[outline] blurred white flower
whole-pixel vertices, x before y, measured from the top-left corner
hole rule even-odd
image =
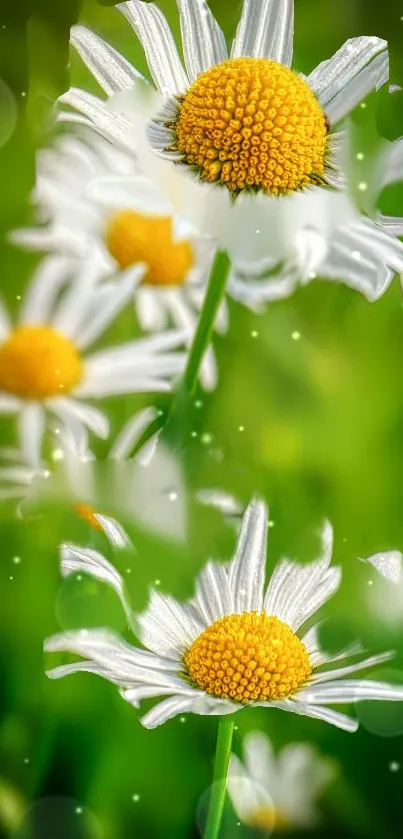
[[[40,150],[37,160],[37,181],[33,199],[40,224],[34,228],[14,231],[11,237],[14,242],[30,249],[47,250],[72,260],[72,270],[79,271],[83,262],[91,265],[91,269],[111,292],[119,288],[119,282],[129,268],[140,264],[144,270],[137,272],[133,286],[133,300],[138,321],[145,331],[158,332],[170,326],[183,330],[185,343],[191,343],[202,304],[215,248],[209,238],[201,235],[185,220],[174,214],[173,208],[155,184],[141,174],[133,156],[115,147],[92,132],[83,130],[79,136],[67,135],[60,137],[53,148]],[[215,386],[217,377],[214,353],[209,348],[202,367],[202,382],[208,390]],[[220,308],[215,326],[218,332],[224,333],[229,325],[225,303]]]
[[[336,766],[334,762],[319,755],[314,747],[306,743],[295,743],[287,745],[276,757],[269,737],[262,732],[254,730],[245,736],[243,742],[243,763],[235,754],[231,754],[228,781],[228,790],[233,806],[241,821],[250,826],[268,832],[297,827],[309,827],[319,822],[319,814],[316,805],[317,800],[326,786],[332,781],[336,773]]]
[[[13,327],[4,306],[0,300],[0,414],[17,415],[21,454],[24,460],[33,465],[40,465],[42,445],[49,413],[77,439],[77,446],[88,429],[103,439],[109,436],[109,420],[105,414],[83,400],[130,393],[170,391],[172,377],[178,376],[185,367],[186,353],[174,351],[183,341],[183,332],[173,330],[151,337],[132,341],[87,354],[87,348],[100,337],[127,303],[133,292],[133,283],[143,270],[141,266],[130,269],[118,288],[108,286],[101,289],[87,278],[92,269],[91,263],[83,263],[79,274],[71,280],[69,259],[49,255],[41,264],[21,303],[17,326]]]
[[[48,461],[36,466],[27,463],[19,449],[0,449],[0,500],[19,500],[18,513],[23,517],[39,513],[43,504],[56,501],[69,507],[94,530],[102,530],[114,547],[126,547],[131,541],[119,521],[119,517],[135,522],[147,531],[165,539],[184,542],[188,535],[188,509],[189,499],[179,457],[155,436],[132,457],[134,449],[139,446],[143,434],[158,417],[157,409],[149,407],[132,416],[119,432],[110,448],[106,458],[97,461],[85,436],[80,439],[65,428],[58,428],[52,439],[54,447]],[[202,504],[213,507],[238,526],[243,507],[232,495],[217,489],[206,489],[195,492],[195,499]]]
[[[136,634],[145,648],[134,647],[106,630],[86,630],[63,633],[50,638],[44,643],[47,652],[67,651],[84,657],[85,661],[57,667],[47,673],[53,679],[81,670],[95,672],[119,685],[122,697],[137,709],[144,698],[167,697],[148,711],[141,721],[146,728],[153,728],[178,715],[188,712],[205,715],[231,714],[248,706],[278,709],[326,721],[348,731],[356,731],[358,721],[327,706],[357,702],[363,699],[403,701],[403,687],[365,679],[347,678],[352,674],[390,659],[393,653],[386,652],[340,667],[332,665],[361,651],[356,645],[334,656],[320,650],[316,625],[304,630],[306,623],[340,586],[341,569],[330,567],[332,547],[332,529],[327,522],[323,528],[321,558],[303,567],[284,558],[276,567],[265,592],[267,528],[267,509],[263,502],[253,501],[244,515],[234,559],[228,564],[209,561],[197,579],[195,596],[188,603],[181,603],[171,596],[151,590],[148,608],[136,617]],[[117,589],[116,569],[109,567]],[[90,564],[86,573],[96,573]]]
[[[386,290],[395,271],[403,272],[403,246],[394,236],[403,223],[400,218],[394,226],[381,218],[374,221],[358,210],[346,186],[343,121],[367,94],[388,80],[388,52],[385,40],[365,36],[349,39],[330,59],[322,62],[307,78],[291,70],[294,20],[293,0],[246,0],[229,58],[223,33],[204,0],[178,0],[185,70],[167,22],[157,5],[133,0],[118,5],[142,43],[155,88],[105,41],[81,25],[73,27],[70,40],[108,97],[106,102],[80,89],[72,88],[59,100],[71,110],[62,110],[59,120],[88,125],[118,148],[135,154],[142,172],[151,177],[180,216],[189,219],[197,230],[206,232],[230,254],[234,268],[228,285],[230,295],[258,311],[265,303],[290,295],[299,282],[307,282],[317,276],[344,282],[373,301]]]

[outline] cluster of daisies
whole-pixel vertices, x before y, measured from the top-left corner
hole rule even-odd
[[[165,17],[156,4],[130,0],[117,6],[142,44],[148,64],[151,83],[109,44],[82,25],[73,26],[70,41],[104,92],[103,99],[73,86],[59,100],[57,118],[61,129],[52,147],[38,152],[34,227],[12,232],[15,244],[46,254],[22,300],[16,325],[0,302],[0,413],[17,417],[18,445],[3,452],[0,495],[25,500],[34,481],[50,479],[49,451],[62,460],[75,511],[119,549],[130,540],[117,519],[98,508],[90,434],[107,439],[110,433],[108,416],[97,405],[104,397],[171,391],[184,371],[217,251],[226,251],[232,264],[213,328],[224,335],[229,328],[229,297],[259,312],[317,277],[342,282],[375,302],[403,269],[403,218],[386,216],[377,210],[378,195],[392,182],[403,178],[403,141],[381,144],[372,166],[365,214],[356,204],[350,179],[348,115],[367,95],[389,81],[387,42],[375,37],[352,38],[306,77],[293,68],[293,0],[245,0],[231,50],[205,0],[177,0],[182,38],[183,63]],[[358,722],[330,706],[370,699],[403,701],[403,688],[356,677],[355,673],[391,658],[391,652],[362,658],[359,645],[330,656],[319,647],[318,624],[306,624],[339,586],[341,570],[331,566],[332,532],[329,524],[323,528],[321,557],[305,567],[285,559],[276,566],[265,590],[267,509],[262,501],[252,500],[239,526],[241,509],[235,498],[207,489],[199,500],[215,504],[240,527],[235,557],[227,564],[209,562],[197,579],[194,599],[184,604],[153,590],[145,613],[133,614],[119,572],[97,551],[68,544],[61,548],[61,573],[86,573],[114,588],[138,642],[135,646],[105,630],[62,633],[46,640],[47,652],[69,652],[83,659],[50,670],[51,679],[86,669],[115,683],[124,699],[137,708],[144,699],[160,699],[140,720],[149,729],[185,712],[209,715],[231,714],[253,705],[321,719],[352,732]],[[256,732],[245,739],[245,763],[232,755],[228,788],[239,817],[255,827],[311,822],[315,816],[314,798],[333,775],[333,768],[306,746],[291,745],[275,760],[268,739]],[[133,466],[116,484],[116,496],[144,507],[144,494],[137,484],[147,481],[161,447],[154,438],[140,465],[128,459],[157,413],[151,405],[128,421],[109,450],[108,462]],[[144,337],[100,349],[98,343],[122,311],[131,304]],[[206,349],[199,376],[205,389],[215,388],[219,377],[212,347]],[[169,454],[165,454],[156,474],[169,472]]]

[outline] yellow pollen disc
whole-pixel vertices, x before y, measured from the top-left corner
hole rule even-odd
[[[188,272],[194,266],[194,255],[192,246],[187,240],[176,242],[173,238],[173,223],[171,217],[160,217],[144,216],[132,210],[118,212],[110,223],[106,233],[106,238],[108,249],[121,268],[126,268],[136,263],[142,262],[147,265],[147,272],[143,280],[144,283],[160,286],[180,285],[186,281]]]
[[[216,621],[195,640],[184,658],[189,677],[196,686],[215,696],[245,703],[256,700],[275,700],[287,697],[304,684],[312,672],[307,651],[304,645],[288,626],[277,618],[264,613],[253,612],[227,616]]]
[[[93,528],[99,531],[102,531],[102,527],[98,520],[95,517],[96,510],[89,505],[82,503],[76,503],[73,507],[75,513],[81,518],[85,521]]]
[[[183,153],[185,162],[194,167],[202,180],[220,183],[236,194],[245,189],[262,190],[273,195],[285,194],[323,180],[328,129],[327,118],[308,84],[294,72],[281,64],[271,60],[258,58],[239,58],[226,61],[207,70],[191,86],[181,102],[176,122],[166,124],[176,135],[175,148]]]
[[[80,382],[82,375],[82,362],[80,356],[73,343],[61,334],[47,326],[27,326],[19,326],[0,347],[0,389],[27,399],[39,399],[68,393]]]

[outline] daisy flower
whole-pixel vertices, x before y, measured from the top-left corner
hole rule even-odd
[[[138,273],[133,293],[136,314],[141,327],[148,332],[159,332],[171,325],[186,332],[186,343],[190,345],[204,298],[206,283],[215,249],[208,237],[199,235],[189,222],[175,214],[174,209],[155,184],[140,174],[134,156],[109,144],[91,131],[84,131],[79,135],[65,135],[59,138],[53,148],[40,150],[37,161],[37,182],[33,197],[40,225],[31,229],[13,231],[12,241],[31,249],[45,250],[71,257],[73,266],[87,260],[98,267],[98,278],[116,283],[132,265],[144,264],[144,270]],[[202,371],[202,382],[208,390],[214,388],[217,379],[214,354],[211,348],[205,359]],[[228,327],[226,306],[222,304],[215,325],[218,332],[224,333]]]
[[[143,698],[165,697],[140,720],[145,727],[153,728],[180,714],[227,715],[248,707],[274,708],[326,721],[348,731],[355,731],[359,725],[356,720],[328,706],[368,699],[403,701],[403,687],[349,676],[392,657],[389,652],[359,660],[355,663],[339,666],[338,662],[361,651],[355,645],[337,655],[329,655],[320,649],[317,624],[306,630],[306,623],[337,589],[341,578],[341,570],[331,566],[332,532],[329,523],[323,527],[321,559],[304,566],[284,559],[277,565],[265,590],[267,527],[267,510],[264,503],[254,500],[245,512],[234,558],[227,564],[209,562],[197,579],[195,598],[183,604],[152,589],[148,608],[136,617],[137,634],[144,648],[133,646],[107,630],[86,630],[57,634],[44,643],[47,652],[66,651],[84,657],[83,661],[56,667],[47,674],[53,679],[82,670],[95,672],[118,685],[123,698],[137,708]],[[117,590],[116,569],[109,565],[107,571],[102,557],[104,579]],[[70,548],[77,553],[77,566],[91,574],[95,570],[79,558],[80,549]]]
[[[263,732],[253,731],[246,735],[243,742],[244,763],[233,752],[230,759],[228,781],[228,791],[235,810],[240,820],[251,827],[264,831],[285,830],[295,827],[305,828],[316,824],[319,820],[316,803],[324,788],[331,782],[335,775],[335,765],[331,760],[321,757],[310,744],[302,743],[288,744],[276,757],[269,738]]]
[[[25,461],[18,449],[8,448],[0,449],[0,501],[18,500],[17,514],[22,517],[38,514],[42,503],[58,501],[73,510],[78,517],[85,521],[93,532],[102,531],[114,548],[128,547],[131,541],[116,516],[135,521],[148,531],[168,540],[185,541],[188,529],[187,491],[179,459],[164,443],[155,439],[144,446],[132,457],[133,450],[141,440],[143,433],[158,416],[158,411],[152,407],[147,407],[133,416],[121,429],[110,448],[106,458],[98,461],[89,447],[86,433],[79,439],[66,428],[51,428],[55,446],[47,463],[35,466]],[[196,501],[215,508],[237,525],[243,509],[239,502],[230,494],[217,489],[203,489],[195,493]]]
[[[40,266],[21,303],[17,325],[13,327],[4,305],[0,302],[0,414],[17,415],[22,458],[35,465],[39,463],[48,414],[52,415],[80,439],[86,427],[102,439],[109,436],[109,422],[106,415],[84,400],[122,394],[171,390],[170,380],[184,369],[185,353],[174,351],[183,340],[183,333],[174,330],[152,337],[133,341],[87,354],[87,349],[96,341],[127,303],[133,292],[133,281],[143,269],[142,265],[130,270],[117,288],[100,289],[90,281],[91,264],[83,263],[81,272],[69,283],[70,263],[62,257],[49,256]]]
[[[120,148],[135,149],[143,172],[151,172],[179,213],[216,238],[219,247],[229,252],[236,270],[228,288],[236,298],[256,309],[262,303],[290,294],[298,281],[306,281],[316,274],[344,281],[373,300],[383,293],[394,271],[402,269],[403,253],[392,228],[361,214],[347,190],[343,162],[343,121],[370,90],[377,89],[388,80],[388,54],[385,40],[364,36],[351,39],[306,77],[292,69],[294,13],[292,0],[246,0],[229,55],[224,36],[205,0],[177,0],[182,36],[184,67],[167,22],[157,5],[133,0],[117,5],[142,43],[155,88],[151,87],[136,69],[99,37],[81,25],[73,27],[70,40],[107,95],[107,102],[73,87],[59,100],[73,110],[62,112],[59,119],[87,124]]]

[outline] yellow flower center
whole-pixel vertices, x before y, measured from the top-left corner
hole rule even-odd
[[[159,286],[179,285],[185,282],[189,271],[194,266],[194,255],[192,246],[188,240],[176,242],[173,237],[173,222],[171,217],[159,217],[145,216],[130,210],[126,210],[117,213],[110,223],[106,233],[106,238],[108,249],[121,268],[126,268],[136,263],[144,262],[148,269],[143,279],[144,283]]]
[[[80,356],[74,345],[64,336],[48,326],[27,326],[19,326],[0,347],[0,389],[27,399],[41,399],[70,392],[81,380],[83,368]]]
[[[76,503],[73,507],[75,513],[93,528],[99,531],[102,531],[102,527],[98,520],[95,518],[96,510],[89,505],[82,503]]]
[[[264,832],[276,830],[286,829],[290,824],[286,817],[274,807],[267,806],[258,807],[249,819],[247,824],[251,827]]]
[[[288,696],[304,684],[312,672],[307,651],[304,645],[288,626],[277,618],[264,613],[253,612],[226,616],[216,621],[196,639],[183,658],[191,681],[199,688],[215,696],[245,703],[256,700],[277,700]]]
[[[195,168],[202,180],[220,183],[236,194],[245,189],[262,190],[273,195],[280,195],[323,181],[328,129],[327,119],[308,84],[292,70],[272,60],[251,57],[228,60],[207,70],[191,86],[182,100],[176,121],[167,124],[176,134],[175,148],[183,153],[185,161]]]

